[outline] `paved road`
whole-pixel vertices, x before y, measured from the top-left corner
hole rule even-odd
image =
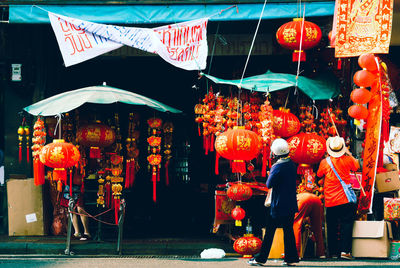
[[[109,257],[105,258],[101,257],[66,257],[62,256],[54,257],[36,257],[4,256],[0,256],[0,268],[7,268],[44,267],[55,267],[59,268],[68,267],[78,268],[83,267],[87,268],[98,267],[105,267],[109,268],[116,267],[138,267],[136,268],[147,267],[177,268],[186,267],[194,268],[199,267],[210,268],[215,267],[242,268],[251,267],[246,264],[247,259],[228,257],[216,260],[208,260],[197,258],[186,258],[160,257],[156,258],[142,257]],[[309,260],[300,262],[296,267],[386,267],[400,267],[400,261],[382,260],[372,260],[336,261],[328,260],[309,261]],[[281,267],[281,261],[269,260],[265,267]]]

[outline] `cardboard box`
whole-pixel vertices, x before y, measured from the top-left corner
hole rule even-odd
[[[396,164],[391,163],[389,164],[385,164],[383,167],[389,171],[398,171],[398,168]]]
[[[392,237],[391,226],[389,222],[383,221],[355,221],[353,229],[353,234],[352,255],[355,257],[387,258],[390,253],[390,240]]]
[[[399,172],[397,171],[389,171],[391,172],[380,173],[376,174],[376,188],[379,193],[392,191],[400,189],[400,185]]]
[[[271,259],[279,259],[284,257],[284,246],[283,233],[283,229],[281,228],[277,228],[275,232],[274,237],[270,251],[268,258]],[[265,228],[262,228],[262,237],[264,237],[265,232]]]
[[[44,215],[45,213],[43,199],[43,186],[34,186],[34,178],[28,179],[11,179],[7,181],[8,214],[9,236],[43,235],[47,235],[48,231],[47,224],[45,224]]]

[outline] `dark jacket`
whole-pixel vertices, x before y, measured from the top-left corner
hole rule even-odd
[[[271,168],[269,176],[266,184],[268,188],[272,188],[271,207],[271,216],[275,218],[282,216],[290,216],[295,214],[298,210],[296,195],[296,185],[297,169],[295,164],[289,159],[279,159]]]

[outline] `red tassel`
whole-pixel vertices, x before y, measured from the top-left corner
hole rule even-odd
[[[101,149],[98,147],[90,147],[90,158],[100,159],[101,157]]]
[[[265,145],[263,146],[262,157],[262,172],[261,176],[264,177],[266,177],[266,172],[267,174],[266,170],[267,164],[267,149]]]
[[[114,201],[115,205],[114,203],[115,220],[115,224],[119,225],[118,224],[119,213],[120,205],[120,200],[119,198],[115,198]]]
[[[167,160],[165,164],[165,176],[166,186],[169,186],[169,171],[168,173],[169,168],[168,170],[169,164],[169,160]]]
[[[111,187],[110,183],[106,183],[105,188],[105,193],[104,197],[106,202],[106,207],[109,208],[110,206],[110,195]]]
[[[54,168],[53,171],[53,180],[60,181],[65,184],[66,184],[67,180],[67,173],[65,169],[63,168]]]
[[[205,155],[208,155],[209,145],[209,135],[208,135],[204,137],[205,139]]]
[[[215,174],[218,175],[219,175],[219,160],[220,156],[218,152],[216,152],[215,167]]]
[[[198,125],[198,136],[201,136],[201,132],[200,125]]]
[[[340,70],[341,70],[342,66],[342,62],[341,58],[338,58],[338,62],[337,69]]]
[[[130,187],[129,183],[130,185],[130,160],[128,160],[126,161],[126,165],[125,172],[126,170],[125,179],[125,188],[129,188]]]
[[[38,165],[37,161],[39,160],[35,159],[33,164],[33,168],[34,184],[35,186],[39,185],[38,178],[39,180],[38,171]]]
[[[23,162],[22,161],[22,147],[20,144],[19,149],[19,163]]]
[[[233,160],[232,168],[232,172],[235,173],[239,173],[243,174],[246,173],[246,166],[245,161],[241,160]]]
[[[72,199],[72,181],[73,179],[72,176],[73,178],[72,173],[72,169],[70,169],[70,196]]]
[[[43,163],[39,160],[39,175],[38,173],[39,178],[39,182],[42,186],[45,182],[45,168]]]
[[[301,174],[302,175],[306,174],[310,168],[310,165],[306,164],[300,164],[299,166],[298,164],[297,173],[297,174]]]
[[[153,202],[156,202],[156,190],[157,176],[157,172],[156,167],[153,166],[152,178],[153,186]]]
[[[157,182],[161,181],[160,180],[160,168],[157,168]]]
[[[27,148],[26,152],[27,156],[27,163],[30,163],[30,150],[28,145]]]
[[[211,136],[210,141],[211,139],[209,146],[210,146],[209,149],[210,147],[210,152],[213,152],[214,150],[214,143],[215,135],[213,134],[209,135]]]
[[[59,180],[58,179],[57,186],[57,190],[58,192],[62,192],[62,182]]]
[[[84,184],[84,180],[82,177],[81,190],[80,188],[81,193],[84,193],[85,189]]]
[[[130,180],[129,187],[133,186],[133,185],[135,178],[135,161],[136,160],[132,159],[130,165]]]

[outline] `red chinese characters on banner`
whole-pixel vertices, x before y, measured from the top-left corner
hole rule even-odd
[[[393,8],[393,0],[336,0],[336,9],[335,20],[336,24],[335,57],[349,57],[358,56],[364,53],[388,53],[391,35]]]
[[[71,55],[74,55],[76,53],[82,52],[85,50],[93,48],[85,30],[80,28],[69,22],[65,21],[60,18],[58,18],[59,24],[60,22],[60,27],[64,35],[65,39],[65,41],[69,41],[71,50]]]

